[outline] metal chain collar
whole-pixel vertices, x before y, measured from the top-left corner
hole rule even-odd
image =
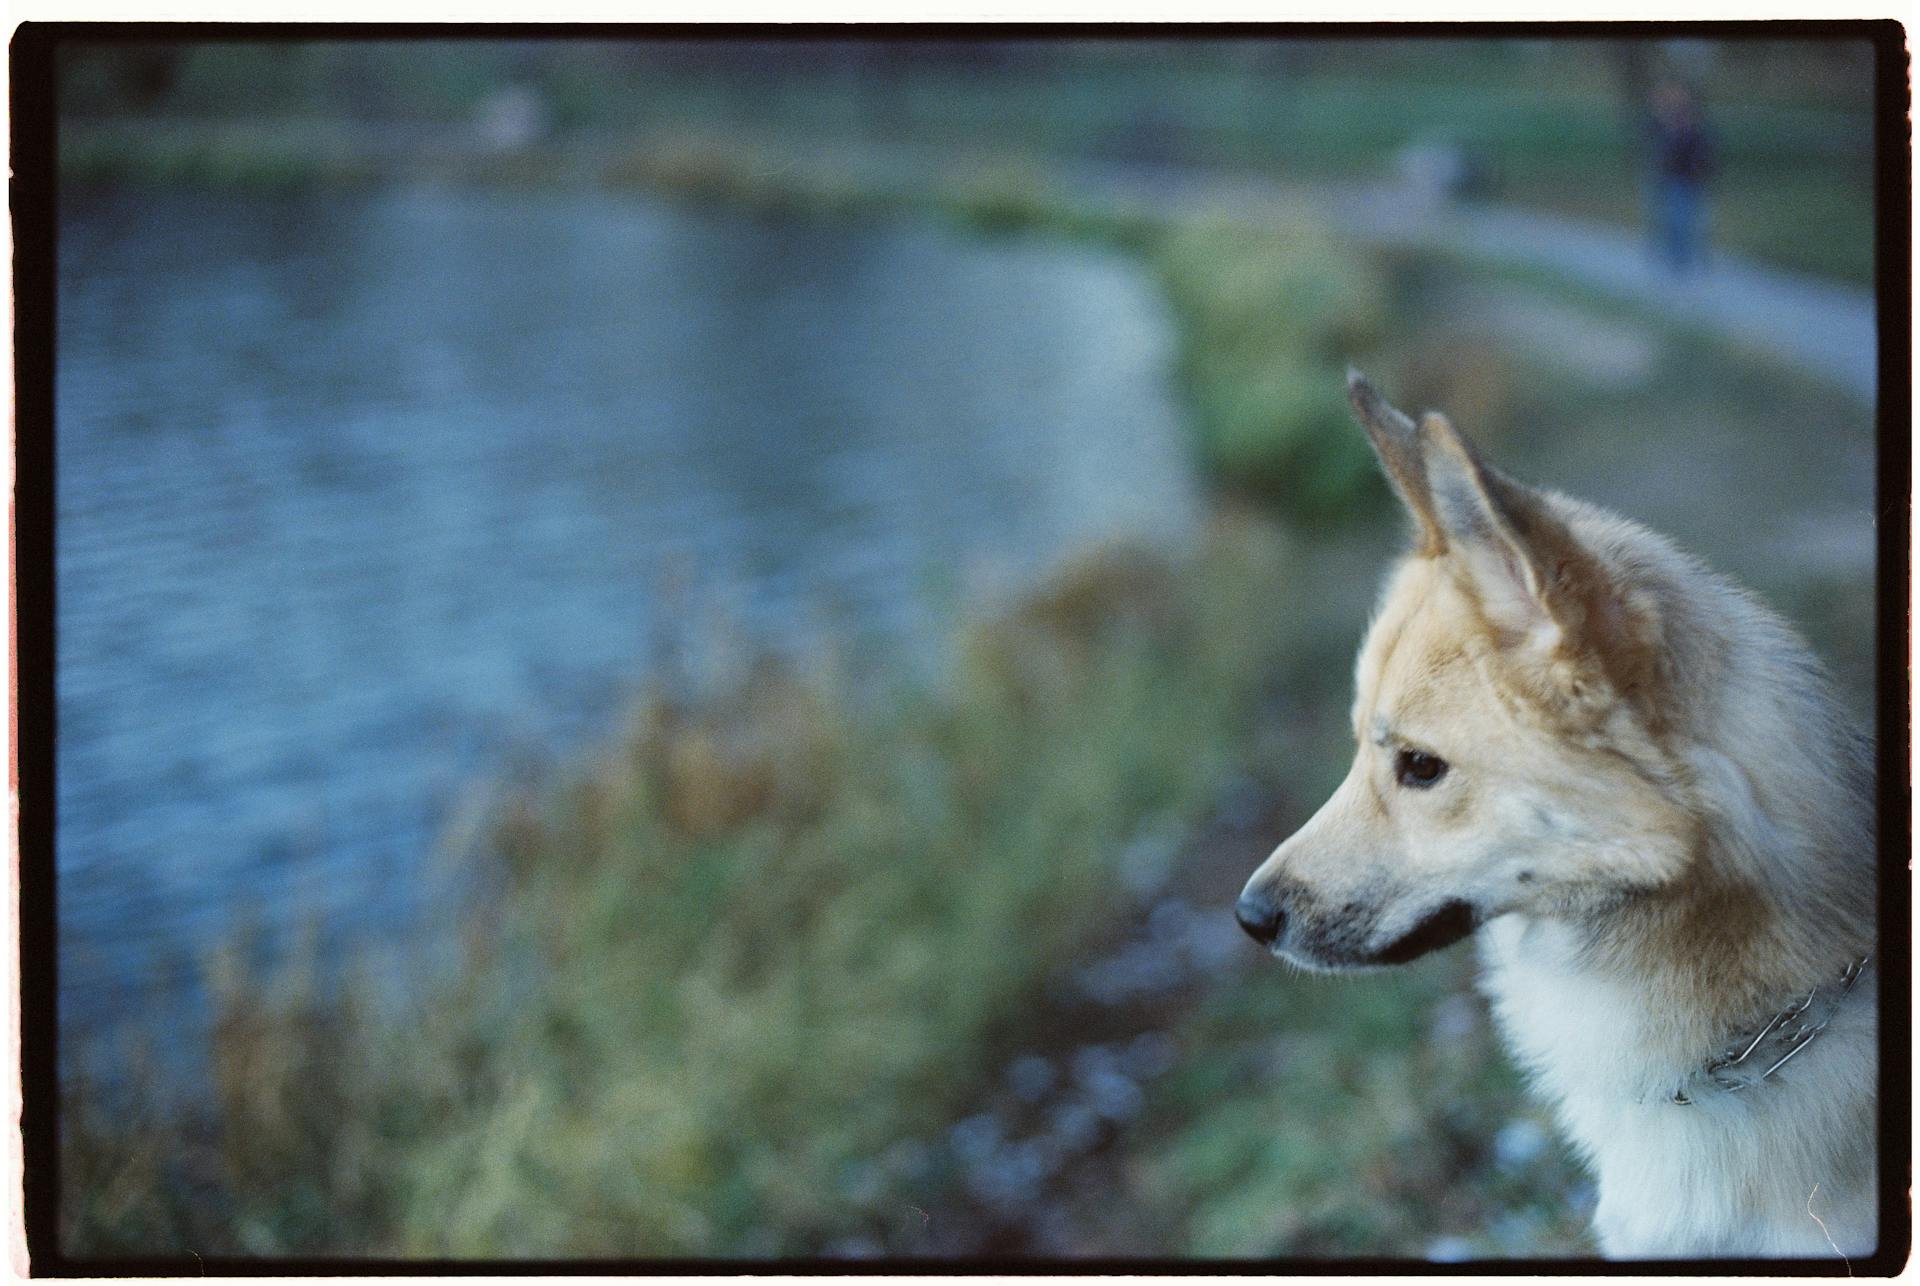
[[[1766,1022],[1756,1032],[1736,1038],[1726,1049],[1706,1062],[1696,1077],[1703,1077],[1710,1087],[1731,1093],[1741,1092],[1765,1081],[1814,1042],[1830,1023],[1845,995],[1850,992],[1872,958],[1870,953],[1850,963],[1840,974],[1837,987],[1815,988]],[[1688,1107],[1694,1102],[1683,1089],[1676,1089],[1669,1102]]]

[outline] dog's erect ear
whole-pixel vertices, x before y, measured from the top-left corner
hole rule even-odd
[[[1550,679],[1550,690],[1581,701],[1585,678],[1604,677],[1603,690],[1635,699],[1651,726],[1660,724],[1662,677],[1658,614],[1631,586],[1617,582],[1600,556],[1583,546],[1544,495],[1483,463],[1471,445],[1444,416],[1429,412],[1417,423],[1386,404],[1365,380],[1350,371],[1350,395],[1389,478],[1419,527],[1419,555],[1441,559],[1455,583],[1472,598],[1501,649],[1548,664],[1534,673]]]
[[[1416,523],[1420,556],[1448,555],[1462,584],[1480,604],[1488,622],[1511,642],[1527,639],[1551,646],[1603,623],[1595,615],[1611,600],[1602,571],[1536,492],[1484,465],[1470,444],[1444,416],[1430,412],[1418,423],[1388,404],[1357,371],[1349,370],[1349,396],[1389,479]]]
[[[1356,369],[1348,368],[1349,397],[1388,478],[1416,524],[1419,553],[1432,557],[1445,551],[1446,539],[1430,498],[1418,428],[1410,418],[1387,403]]]
[[[1488,621],[1512,643],[1524,639],[1550,648],[1564,642],[1606,645],[1608,610],[1613,598],[1605,571],[1533,489],[1510,479],[1483,463],[1471,445],[1443,415],[1428,412],[1417,427],[1420,456],[1428,487],[1428,503],[1458,577],[1479,603]]]

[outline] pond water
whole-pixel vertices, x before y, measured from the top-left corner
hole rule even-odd
[[[452,811],[477,783],[604,734],[664,639],[699,655],[705,620],[778,648],[848,637],[871,652],[926,658],[955,599],[1019,586],[1067,551],[1113,536],[1177,542],[1191,534],[1198,508],[1169,384],[1171,329],[1149,281],[1125,260],[1055,242],[983,241],[916,224],[815,225],[703,213],[626,198],[410,190],[349,197],[78,193],[62,208],[57,372],[58,894],[61,1023],[67,1047],[130,1016],[193,1012],[200,963],[247,918],[270,932],[310,920],[335,944],[393,939],[432,918],[425,859]]]

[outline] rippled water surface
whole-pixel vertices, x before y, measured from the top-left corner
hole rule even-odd
[[[780,647],[841,633],[922,656],[939,632],[940,605],[969,585],[1019,583],[1065,551],[1113,534],[1177,539],[1192,527],[1194,499],[1166,377],[1171,336],[1149,283],[1123,260],[1052,243],[984,242],[917,225],[805,225],[709,215],[617,198],[480,196],[426,191],[348,198],[100,194],[70,199],[62,213],[58,350],[58,886],[63,1030],[82,1036],[167,996],[189,996],[197,963],[245,913],[274,928],[314,915],[330,939],[351,942],[419,926],[422,858],[462,794],[524,755],[574,747],[611,727],[622,697],[666,637],[695,652],[710,615]]]

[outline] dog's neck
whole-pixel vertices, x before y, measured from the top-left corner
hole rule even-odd
[[[1690,1106],[1705,1095],[1745,1093],[1763,1087],[1783,1068],[1812,1048],[1848,1003],[1872,962],[1872,956],[1863,956],[1849,964],[1836,975],[1811,988],[1760,1023],[1738,1031],[1676,1088],[1667,1101],[1675,1106]]]
[[[1872,989],[1855,989],[1861,958],[1838,959],[1791,986],[1742,985],[1735,972],[1716,979],[1710,960],[1693,970],[1654,960],[1623,969],[1616,959],[1596,958],[1585,933],[1564,921],[1510,914],[1486,926],[1481,934],[1486,988],[1517,1058],[1537,1072],[1550,1097],[1591,1096],[1618,1103],[1656,1103],[1727,1081],[1756,1082],[1793,1048],[1796,1030],[1821,1025],[1843,1005],[1856,1003]],[[1713,1078],[1731,1063],[1736,1069]]]
[[[1828,810],[1801,824],[1771,819],[1754,802],[1762,796],[1745,773],[1726,759],[1702,755],[1702,845],[1687,879],[1670,888],[1621,896],[1564,918],[1510,915],[1487,926],[1482,947],[1493,1001],[1527,1020],[1504,1022],[1519,1056],[1566,1089],[1588,1084],[1594,1092],[1645,1100],[1673,1093],[1812,991],[1833,999],[1844,972],[1874,951],[1870,801],[1837,777]],[[1543,1026],[1537,1016],[1549,1010],[1565,1017]]]

